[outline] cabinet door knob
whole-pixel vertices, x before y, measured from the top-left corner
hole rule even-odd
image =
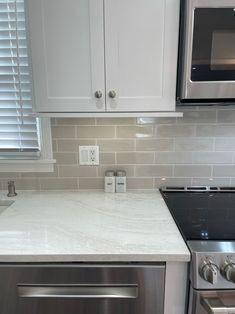
[[[98,99],[102,98],[102,92],[98,90],[98,91],[95,92],[95,97]]]
[[[116,93],[113,89],[111,92],[110,90],[108,94],[109,96],[109,97],[114,99],[116,97]]]

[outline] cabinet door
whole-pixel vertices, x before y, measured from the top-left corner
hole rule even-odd
[[[105,111],[104,70],[104,53],[103,8],[103,0],[27,0],[32,59],[35,96],[35,112],[88,112]],[[102,97],[98,98],[101,94],[96,99],[95,94],[96,90],[102,92]]]
[[[124,112],[139,111],[145,112],[152,111],[175,111],[175,105],[176,76],[177,64],[179,12],[179,0],[105,0],[105,29],[106,51],[106,75],[107,97],[107,110]],[[109,97],[110,90],[116,93],[111,93]]]

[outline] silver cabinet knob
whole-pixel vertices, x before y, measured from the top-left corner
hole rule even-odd
[[[230,260],[224,261],[226,262],[222,265],[221,269],[221,273],[226,280],[227,278],[227,280],[232,282],[235,283],[235,265],[234,261],[233,261],[229,259]]]
[[[116,97],[116,93],[113,89],[111,92],[110,90],[108,94],[110,98],[114,99]]]
[[[98,90],[99,91],[94,92],[96,93],[94,94],[97,99],[103,98],[102,97],[102,92]]]
[[[200,264],[199,272],[201,276],[205,281],[209,282],[213,285],[217,283],[218,275],[218,268],[215,263],[214,263],[211,261],[205,261],[207,260],[203,261],[201,265]]]

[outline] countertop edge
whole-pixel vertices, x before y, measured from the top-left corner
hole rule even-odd
[[[184,262],[190,262],[190,253],[186,254],[174,254],[176,255],[168,254],[170,255],[164,254],[158,254],[134,255],[136,254],[126,255],[113,254],[109,255],[103,254],[67,255],[68,254],[62,255],[54,254],[42,255],[0,255],[0,263],[20,263],[18,262],[27,263],[52,263],[50,262],[58,263],[62,263],[66,262],[69,263],[78,262],[76,263],[83,262],[87,263],[92,262],[102,262],[106,263],[111,262],[134,262],[132,263],[139,262]]]

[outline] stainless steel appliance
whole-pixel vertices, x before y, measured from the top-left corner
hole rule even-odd
[[[161,263],[153,265],[149,264],[130,264],[125,265],[111,264],[104,265],[94,264],[89,265],[83,264],[57,264],[38,265],[0,264],[0,314],[81,314],[85,313],[90,314],[102,314],[106,313],[119,314],[163,314],[164,300],[165,264]]]
[[[162,188],[161,192],[168,207],[191,252],[192,256],[190,267],[189,284],[189,296],[187,314],[235,314],[235,188],[199,187],[169,187],[167,188]]]
[[[235,0],[182,0],[181,42],[180,49],[178,88],[178,99],[182,102],[206,102],[213,103],[235,101]]]

